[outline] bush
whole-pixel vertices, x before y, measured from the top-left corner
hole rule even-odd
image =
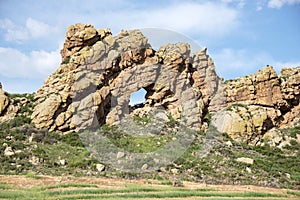
[[[63,60],[61,64],[69,64],[70,60],[70,57],[66,57],[68,58],[65,58],[65,60]]]

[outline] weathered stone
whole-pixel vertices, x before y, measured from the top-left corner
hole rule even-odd
[[[15,155],[15,153],[12,149],[12,147],[6,146],[5,150],[4,151],[4,156],[9,157]]]
[[[259,144],[258,140],[260,140],[265,133],[275,127],[284,128],[293,124],[300,116],[299,96],[300,74],[300,67],[291,69],[283,69],[282,74],[278,76],[271,66],[267,66],[257,72],[257,73],[225,82],[223,90],[224,96],[221,95],[221,99],[225,97],[227,108],[215,115],[214,121],[219,131],[228,133],[234,140],[246,142],[252,144]],[[222,93],[220,90],[215,97],[216,97]]]
[[[190,56],[190,47],[187,43],[168,44],[161,47],[155,54],[148,41],[139,30],[128,31],[124,30],[116,36],[112,36],[108,29],[96,31],[92,25],[75,24],[68,29],[64,46],[61,52],[63,60],[70,57],[69,63],[62,64],[45,82],[44,86],[37,92],[36,97],[38,104],[31,117],[38,128],[49,128],[53,130],[71,130],[80,131],[103,123],[112,124],[118,123],[121,118],[131,112],[128,106],[130,95],[141,88],[146,89],[146,105],[139,112],[134,110],[135,114],[147,113],[151,108],[162,107],[177,120],[184,116],[187,120],[186,125],[192,128],[202,128],[202,118],[203,110],[209,106],[210,101],[218,87],[218,83],[213,83],[220,80],[216,74],[213,62],[207,54],[205,49]],[[190,67],[193,62],[192,70]]]
[[[38,165],[40,163],[40,159],[39,158],[35,156],[31,156],[31,157],[28,161],[34,165]]]
[[[70,57],[82,49],[87,46],[91,46],[97,42],[97,41],[102,40],[106,37],[110,35],[111,35],[111,33],[109,29],[98,30],[98,32],[92,25],[88,24],[76,24],[74,25],[69,27],[66,36],[66,41],[62,50],[61,51],[62,59],[63,61]]]
[[[79,131],[102,124],[117,124],[124,116],[131,115],[145,116],[154,109],[164,108],[166,112],[164,118],[168,115],[179,121],[184,118],[187,127],[206,130],[210,121],[204,118],[209,114],[216,113],[213,118],[213,123],[219,131],[226,132],[235,140],[254,144],[260,144],[261,140],[268,131],[275,127],[282,128],[290,126],[299,120],[300,110],[299,100],[300,94],[300,68],[284,69],[278,76],[272,66],[266,66],[254,74],[228,81],[224,81],[217,76],[213,60],[207,54],[207,48],[197,51],[191,56],[189,44],[184,43],[168,44],[161,47],[155,52],[151,47],[146,37],[138,30],[122,30],[118,35],[113,36],[109,29],[96,30],[92,25],[75,24],[68,29],[64,46],[61,52],[64,63],[50,76],[45,81],[44,86],[39,89],[35,96],[37,105],[32,115],[32,122],[39,128],[47,128],[51,130],[72,131]],[[128,106],[131,94],[142,88],[146,90],[146,104],[137,109]]]
[[[98,172],[101,172],[105,170],[105,165],[98,163],[97,165],[96,163],[96,168]]]
[[[60,95],[51,94],[45,101],[41,103],[36,106],[34,111],[32,115],[32,122],[35,123],[36,127],[38,128],[51,127],[55,119],[55,115],[61,104],[61,99]]]
[[[252,165],[254,162],[254,160],[250,158],[244,157],[239,157],[241,158],[237,158],[236,161],[239,162],[240,162]]]
[[[8,107],[9,103],[9,98],[7,97],[2,89],[2,85],[1,84],[0,93],[0,117],[3,113],[4,114],[5,109]]]
[[[118,152],[117,155],[117,159],[123,158],[125,155],[125,153],[123,152]]]

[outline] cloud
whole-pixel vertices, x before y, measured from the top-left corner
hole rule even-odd
[[[21,42],[32,39],[38,39],[42,37],[48,36],[52,34],[57,31],[57,27],[52,27],[47,24],[37,20],[30,18],[29,17],[26,21],[25,26],[19,26],[9,19],[4,19],[0,20],[0,29],[2,29],[6,31],[5,35],[5,39],[8,41],[12,41]]]
[[[219,36],[230,32],[237,27],[239,23],[238,19],[239,13],[236,9],[228,7],[225,3],[207,3],[187,2],[181,3],[171,4],[162,8],[129,10],[115,12],[111,15],[105,17],[112,23],[109,24],[116,24],[121,27],[128,26],[125,28],[163,28],[193,34],[201,34]]]
[[[52,27],[47,24],[31,18],[28,18],[26,22],[26,27],[30,34],[33,38],[37,38],[45,36],[50,34],[54,31]]]
[[[1,59],[0,66],[0,75],[5,77],[16,78],[45,78],[49,75],[58,67],[60,63],[60,59],[59,50],[56,50],[51,52],[47,52],[43,50],[39,51],[33,51],[28,54],[23,53],[16,49],[10,48],[6,48],[0,47],[0,55]]]
[[[270,0],[268,3],[268,7],[271,8],[276,8],[278,9],[287,4],[287,5],[291,5],[300,4],[300,0]]]
[[[211,53],[212,57],[215,62],[217,73],[222,77],[226,79],[231,79],[250,74],[255,73],[261,68],[267,65],[271,65],[279,74],[283,67],[295,67],[300,66],[300,61],[290,62],[285,62],[274,59],[272,55],[266,52],[261,51],[257,52],[244,49],[240,49],[236,50],[228,48],[225,48],[215,53]]]

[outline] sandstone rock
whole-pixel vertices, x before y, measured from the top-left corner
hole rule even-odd
[[[177,168],[173,168],[170,170],[172,174],[176,174],[175,175],[179,173],[179,170]]]
[[[298,95],[300,80],[300,67],[291,69],[283,69],[282,74],[278,75],[271,66],[266,66],[266,67],[251,75],[228,81],[224,83],[224,95],[220,97],[225,97],[227,109],[224,109],[214,116],[214,124],[219,131],[228,133],[233,139],[251,144],[259,144],[263,135],[274,127],[283,128],[290,126],[300,117],[299,95]],[[218,91],[216,97],[221,93]]]
[[[117,155],[117,159],[123,158],[125,155],[125,153],[123,152],[118,152]]]
[[[59,162],[59,164],[63,166],[66,165],[66,160],[64,159],[60,159]]]
[[[257,73],[229,81],[225,83],[225,89],[227,100],[227,104],[238,103],[243,103],[248,105],[253,104],[253,105],[272,106],[280,105],[284,103],[282,97],[280,86],[280,82],[278,77],[274,69],[270,66],[266,66],[257,72]]]
[[[148,166],[147,164],[144,164],[141,169],[142,170],[147,170]]]
[[[51,130],[70,131],[81,131],[87,128],[93,128],[105,123],[110,124],[117,124],[128,115],[146,116],[152,109],[165,108],[166,115],[170,115],[175,119],[184,121],[186,126],[193,129],[207,129],[209,123],[205,116],[212,113],[216,113],[213,118],[213,123],[219,131],[226,132],[235,140],[255,145],[261,143],[264,136],[268,131],[275,127],[281,128],[288,127],[299,121],[300,111],[299,99],[300,95],[300,68],[285,68],[278,76],[272,66],[266,66],[254,74],[224,82],[216,73],[214,63],[204,48],[191,55],[189,45],[185,43],[167,44],[154,51],[148,41],[139,30],[122,30],[118,35],[113,36],[109,29],[96,30],[92,25],[75,24],[68,29],[64,46],[61,52],[63,63],[53,74],[46,79],[44,84],[35,95],[35,99],[38,104],[31,117],[34,124],[39,128],[47,128]],[[146,91],[146,104],[135,110],[128,106],[130,95],[143,87]]]
[[[254,162],[254,160],[250,158],[244,157],[239,157],[241,158],[237,158],[236,161],[239,162],[240,162],[252,165]]]
[[[267,133],[266,131],[266,134],[264,134],[263,139],[263,140],[267,142],[266,143],[272,147],[276,147],[277,146],[283,141],[283,137],[282,133],[279,129],[275,128],[270,129]]]
[[[97,163],[99,164],[96,164],[96,168],[98,172],[101,172],[105,170],[105,165],[101,164]]]
[[[15,155],[15,153],[12,149],[12,147],[7,146],[4,151],[4,156],[9,157]]]
[[[248,173],[252,173],[252,172],[251,168],[247,167],[246,166],[246,170]]]
[[[31,156],[31,157],[28,161],[34,165],[38,165],[40,161],[40,159],[39,158],[35,156]]]
[[[273,123],[268,114],[274,112],[273,108],[264,107],[253,105],[248,106],[241,104],[234,104],[218,113],[213,116],[212,122],[215,127],[217,127],[218,131],[222,132],[226,132],[230,137],[239,142],[243,142],[251,144],[256,144],[260,138],[264,135],[266,131],[273,127]]]
[[[55,117],[55,115],[60,106],[62,102],[60,95],[57,95],[53,94],[43,102],[36,106],[34,111],[32,115],[32,122],[35,123],[36,127],[38,128],[51,127],[51,125],[53,125]]]
[[[97,42],[97,41],[101,40],[110,35],[111,35],[111,33],[109,29],[105,29],[101,30],[101,29],[97,31],[92,25],[88,24],[82,25],[84,24],[76,24],[71,26],[70,26],[66,35],[66,41],[62,50],[61,51],[62,59],[63,61],[70,57],[75,53],[76,53],[82,49],[87,46],[91,46]]]
[[[2,89],[2,85],[1,84],[0,91],[0,117],[3,113],[4,115],[4,112],[8,106],[9,104],[9,99],[6,95]]]
[[[139,111],[141,112],[154,108],[162,107],[177,120],[185,116],[186,125],[192,128],[200,128],[202,124],[202,116],[209,105],[210,101],[218,89],[220,79],[216,74],[213,61],[206,53],[206,49],[195,53],[195,55],[190,55],[190,47],[187,43],[168,44],[161,47],[156,53],[139,30],[124,31],[113,37],[108,29],[97,30],[91,25],[76,24],[68,28],[64,47],[61,52],[63,60],[70,57],[69,62],[62,64],[45,82],[44,86],[40,88],[35,97],[38,103],[32,115],[32,120],[36,127],[67,131],[72,130],[79,131],[105,123],[110,124],[118,123],[123,117],[131,112],[128,106],[130,95],[143,87],[147,91],[145,107]],[[135,114],[142,114],[137,111],[131,111]]]

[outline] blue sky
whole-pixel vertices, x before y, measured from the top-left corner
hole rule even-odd
[[[115,36],[122,29],[151,28],[159,28],[168,29],[186,36],[196,43],[201,47],[208,47],[208,52],[215,62],[217,73],[226,79],[230,79],[255,72],[260,68],[268,64],[273,66],[279,72],[282,67],[291,67],[300,66],[300,0],[218,0],[208,1],[202,0],[186,1],[170,0],[162,1],[154,0],[150,1],[132,0],[112,0],[108,1],[94,0],[77,1],[73,0],[45,0],[41,1],[31,0],[0,0],[0,81],[6,91],[14,93],[33,92],[42,86],[44,79],[52,73],[61,63],[59,52],[63,44],[67,27],[75,23],[91,23],[97,28],[110,28]]]

